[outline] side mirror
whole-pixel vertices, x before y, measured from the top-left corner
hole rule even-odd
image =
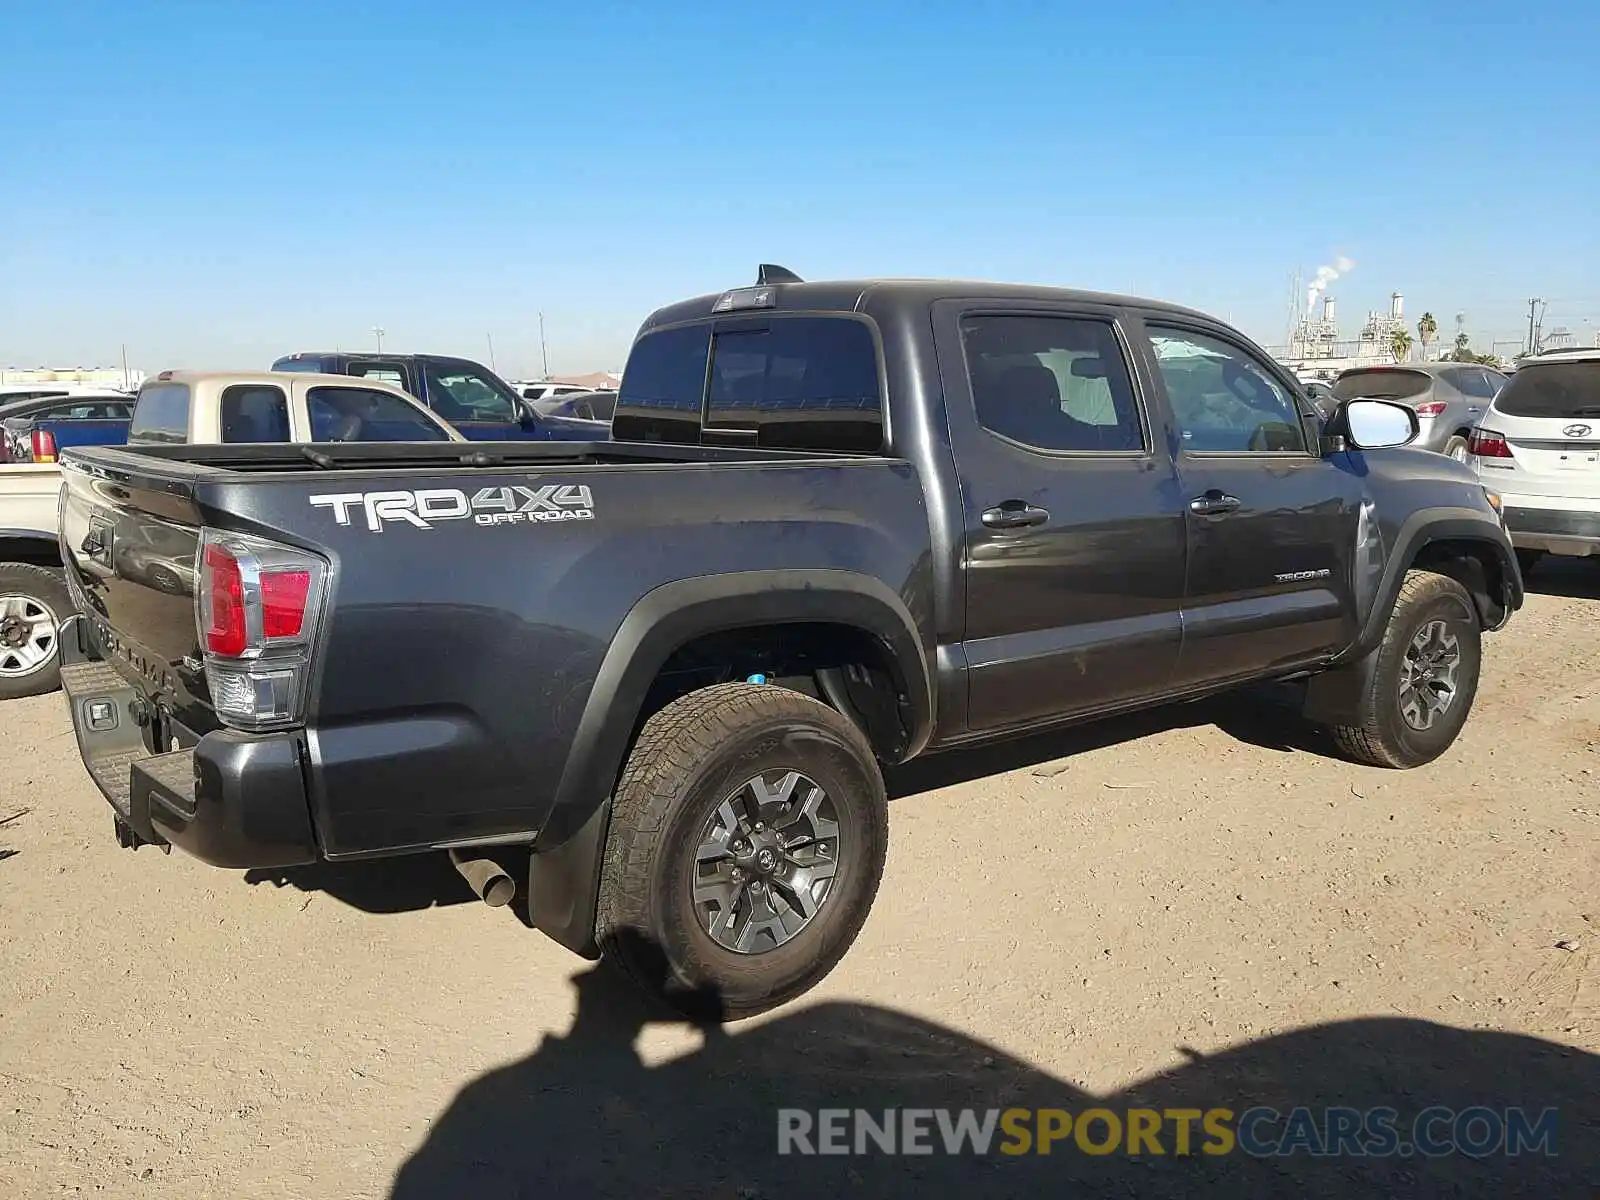
[[[1334,412],[1325,432],[1329,437],[1340,439],[1351,449],[1373,449],[1399,447],[1409,444],[1419,435],[1419,423],[1415,411],[1408,406],[1383,400],[1355,399],[1344,403]]]

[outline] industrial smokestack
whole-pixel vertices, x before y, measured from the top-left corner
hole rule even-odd
[[[1318,296],[1324,293],[1328,285],[1354,268],[1354,262],[1346,257],[1340,255],[1333,266],[1323,265],[1318,267],[1314,277],[1309,284],[1307,296],[1307,308],[1308,312],[1314,305]]]
[[[1397,291],[1391,295],[1391,317],[1395,319],[1401,319],[1403,316],[1403,297],[1401,293]]]
[[[1333,323],[1336,318],[1336,299],[1331,295],[1324,295],[1323,302],[1323,309],[1322,318],[1324,322]]]

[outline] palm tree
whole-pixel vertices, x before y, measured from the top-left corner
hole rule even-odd
[[[1394,330],[1391,336],[1390,349],[1396,363],[1406,362],[1414,340],[1408,331],[1402,327]]]
[[[1438,327],[1436,320],[1431,312],[1424,312],[1419,320],[1417,328],[1424,361],[1428,360],[1428,348],[1435,338],[1437,333]]]

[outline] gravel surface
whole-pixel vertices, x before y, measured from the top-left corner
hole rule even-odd
[[[1064,1187],[1137,1195],[1600,1195],[1600,569],[1553,564],[1533,576],[1536,593],[1507,630],[1488,639],[1480,698],[1462,740],[1438,763],[1407,774],[1351,766],[1261,697],[1193,705],[917,765],[894,777],[888,873],[862,938],[823,987],[776,1013],[717,1032],[689,1029],[641,1008],[622,984],[472,897],[445,861],[434,857],[306,873],[243,874],[114,844],[109,809],[84,775],[59,695],[8,703],[0,715],[0,1197],[708,1196],[1063,1194]],[[1051,1158],[778,1158],[778,1107],[1113,1107],[1354,1105],[1559,1106],[1559,1160],[1090,1157],[1063,1143]]]

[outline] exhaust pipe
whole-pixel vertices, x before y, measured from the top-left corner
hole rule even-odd
[[[512,877],[495,860],[485,857],[472,857],[453,849],[449,851],[451,862],[480,899],[492,908],[507,905],[516,895],[516,885]]]

